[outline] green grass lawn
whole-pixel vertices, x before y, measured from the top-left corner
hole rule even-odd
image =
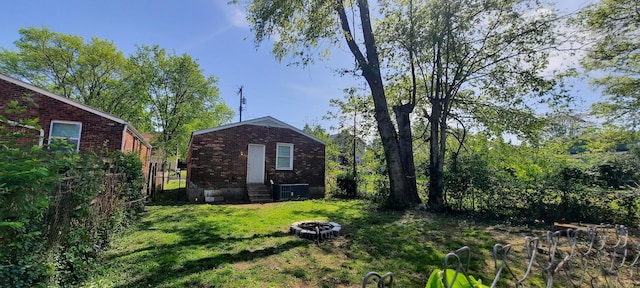
[[[195,204],[158,204],[147,207],[142,219],[115,242],[103,260],[104,264],[86,286],[93,287],[360,287],[364,275],[369,271],[394,272],[394,287],[424,287],[431,271],[442,266],[445,254],[467,244],[473,252],[469,270],[486,284],[490,284],[494,274],[491,250],[494,244],[523,238],[531,232],[516,229],[496,231],[496,227],[455,217],[447,217],[420,211],[396,212],[378,212],[368,202],[339,200],[315,200],[311,201],[285,202],[260,205],[217,205]],[[328,220],[341,223],[343,230],[340,237],[319,244],[290,235],[288,231],[291,223],[304,220]],[[533,287],[543,283],[541,277],[532,277]]]
[[[172,179],[165,183],[164,184],[164,190],[172,190],[186,187],[186,171],[181,171],[180,176],[182,177],[178,178],[174,177],[178,174],[172,173],[171,174]]]

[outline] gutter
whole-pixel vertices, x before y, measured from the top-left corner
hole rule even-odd
[[[7,123],[12,126],[15,126],[22,127],[34,130],[38,130],[40,135],[39,140],[38,146],[41,147],[43,146],[44,136],[44,129],[37,129],[36,127],[28,125],[21,124],[17,122],[11,120],[7,120]],[[4,121],[0,119],[0,122],[4,122]]]

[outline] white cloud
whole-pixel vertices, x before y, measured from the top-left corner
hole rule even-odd
[[[289,82],[287,83],[283,83],[283,86],[288,89],[292,90],[298,93],[304,97],[323,98],[327,98],[328,95],[332,95],[332,93],[327,93],[326,88],[313,85],[304,85],[297,83],[293,83]]]
[[[534,11],[530,11],[523,16],[527,17],[531,17],[535,19],[545,17],[553,14],[553,12],[551,9],[545,8],[539,8]]]
[[[226,1],[215,0],[215,4],[218,8],[222,10],[227,20],[232,26],[240,28],[249,28],[249,23],[246,18],[246,13],[244,10],[244,8],[238,5],[227,4]]]
[[[559,37],[560,42],[556,49],[558,50],[550,52],[549,65],[543,74],[553,74],[553,72],[562,72],[570,68],[581,68],[580,61],[585,55],[587,50],[592,44],[594,36],[588,31],[582,30],[576,27],[569,26],[563,23],[556,28],[556,32]]]
[[[249,27],[249,23],[246,18],[246,13],[243,11],[237,8],[233,8],[226,12],[227,18],[231,23],[233,26],[243,28],[247,28]]]

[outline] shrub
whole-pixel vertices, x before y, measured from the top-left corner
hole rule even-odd
[[[357,197],[357,181],[356,176],[352,173],[343,172],[337,176],[336,182],[340,192],[337,195],[352,199]]]
[[[0,287],[37,287],[55,285],[66,287],[81,284],[92,272],[100,252],[108,247],[113,234],[121,231],[143,210],[142,191],[142,166],[136,155],[124,155],[119,152],[102,157],[92,153],[51,152],[37,147],[29,148],[4,145],[0,150],[0,270]]]
[[[49,207],[48,195],[59,177],[48,164],[50,158],[38,148],[21,149],[4,147],[0,149],[0,280],[0,284],[9,287],[21,287],[44,286],[51,272],[45,260],[46,239],[43,233],[45,226],[45,216]]]

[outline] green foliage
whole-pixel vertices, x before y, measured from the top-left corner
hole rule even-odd
[[[137,78],[132,84],[135,90],[149,100],[146,107],[149,111],[154,130],[160,134],[155,141],[154,146],[168,154],[173,155],[178,145],[184,153],[192,129],[200,129],[226,123],[231,120],[233,114],[232,110],[222,103],[216,86],[217,80],[214,76],[205,77],[198,63],[187,54],[176,55],[156,46],[139,46],[135,54],[130,57],[129,63],[137,74]]]
[[[456,288],[487,288],[490,286],[483,285],[481,280],[476,280],[473,276],[469,275],[465,275],[461,272],[456,274],[456,270],[450,269],[446,269],[446,272],[439,269],[435,269],[431,274],[426,284],[425,288],[449,288],[447,287]],[[446,273],[447,283],[448,285],[445,286],[444,281],[444,273]]]
[[[41,287],[56,285],[65,287],[79,285],[92,273],[100,253],[109,246],[111,238],[131,222],[143,208],[143,201],[127,204],[133,200],[142,198],[141,190],[143,183],[141,164],[137,155],[117,152],[102,157],[90,152],[80,154],[48,150],[44,150],[40,147],[28,147],[13,145],[14,141],[9,141],[0,148],[0,280],[0,287]],[[16,135],[3,133],[5,137],[10,138]]]
[[[603,117],[612,123],[617,123],[632,128],[637,128],[640,123],[640,116],[638,112],[640,107],[640,80],[638,76],[640,72],[640,66],[637,60],[640,55],[640,42],[636,36],[640,30],[640,18],[638,14],[637,1],[633,0],[603,0],[589,6],[578,14],[573,21],[583,27],[587,28],[590,33],[589,41],[595,40],[595,44],[591,46],[582,61],[583,66],[589,71],[603,72],[607,74],[592,81],[594,85],[603,88],[603,94],[607,96],[607,100],[592,105],[593,113]]]
[[[144,202],[142,200],[145,196],[143,193],[144,184],[143,167],[138,154],[136,153],[130,153],[124,154],[118,151],[111,153],[110,159],[114,162],[112,164],[111,173],[123,174],[127,177],[124,180],[123,194],[122,195],[123,200],[130,204],[125,205],[124,216],[125,226],[129,225],[131,221],[136,220],[138,215],[144,210]]]
[[[335,196],[342,196],[348,198],[353,199],[357,197],[357,176],[352,173],[344,172],[337,175],[337,184],[339,191],[338,193],[335,193]]]
[[[216,84],[217,80],[212,76],[206,77],[195,60],[186,54],[176,55],[156,46],[140,46],[136,52],[127,58],[111,41],[96,38],[86,41],[81,37],[54,32],[46,28],[26,28],[19,30],[20,38],[15,42],[16,50],[0,49],[0,72],[11,75],[24,81],[127,120],[141,131],[161,131],[161,137],[156,137],[156,147],[164,149],[169,154],[174,154],[178,145],[181,155],[186,155],[189,132],[230,122],[234,112],[220,100]]]
[[[82,37],[54,32],[46,28],[31,28],[19,29],[20,39],[14,42],[16,47],[15,51],[4,48],[0,51],[0,72],[8,74],[53,92],[126,119],[139,128],[148,127],[149,123],[145,121],[145,98],[130,92],[126,86],[131,80],[129,75],[125,56],[112,42],[94,37],[89,41],[85,41]]]
[[[530,221],[541,220],[546,222],[561,221],[579,221],[595,223],[612,222],[628,225],[635,225],[638,218],[636,192],[630,184],[638,180],[636,172],[640,163],[634,152],[612,156],[599,158],[592,156],[589,161],[568,155],[568,145],[551,141],[540,147],[531,147],[524,144],[514,145],[498,139],[490,140],[479,135],[473,135],[465,145],[466,149],[454,158],[447,167],[445,176],[447,180],[446,203],[449,208],[456,211],[479,212],[486,217],[510,218],[516,221]]]
[[[596,166],[598,178],[600,182],[601,186],[612,189],[623,189],[634,184],[638,180],[637,163],[631,163],[627,157],[615,157],[611,160],[608,160]]]
[[[562,35],[554,32],[557,21],[554,11],[542,8],[540,1],[401,1],[381,1],[380,8],[381,18],[376,29],[382,58],[390,75],[387,90],[393,102],[414,104],[424,119],[419,118],[415,131],[429,146],[430,160],[417,165],[427,165],[422,169],[429,178],[428,202],[435,210],[443,200],[442,170],[449,161],[447,150],[452,147],[447,138],[455,138],[462,146],[469,129],[499,137],[506,133],[517,135],[530,143],[537,143],[546,121],[536,115],[533,103],[546,102],[563,97],[556,88],[557,82],[551,77],[545,77],[540,72],[548,67],[548,51],[559,44]],[[447,193],[460,187],[450,187]],[[530,13],[537,10],[549,13]]]
[[[3,147],[0,151],[0,277],[3,287],[21,287],[44,286],[51,272],[43,256],[46,248],[46,238],[43,233],[45,226],[45,219],[48,209],[48,193],[57,181],[58,177],[54,170],[49,167],[47,158],[39,148],[20,149]]]
[[[491,178],[497,171],[489,167],[487,160],[483,158],[478,154],[470,154],[464,153],[451,161],[451,167],[446,175],[446,195],[452,198],[456,203],[454,204],[457,210],[464,210],[465,204],[475,208],[476,193],[479,195],[487,195],[491,193],[492,189],[496,188],[496,183],[492,183],[495,179]],[[464,199],[468,197],[472,198],[470,203],[465,203]]]

